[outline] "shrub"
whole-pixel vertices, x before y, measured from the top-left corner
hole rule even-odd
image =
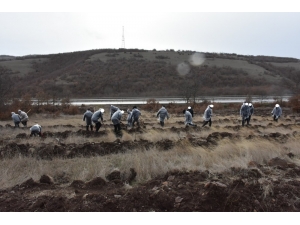
[[[145,105],[142,106],[143,111],[144,110],[150,111],[154,112],[152,111],[158,111],[161,106],[160,106],[159,102],[156,101],[156,99],[148,99]]]
[[[290,98],[288,104],[294,113],[295,112],[300,113],[300,95],[298,94],[299,95],[295,95]]]

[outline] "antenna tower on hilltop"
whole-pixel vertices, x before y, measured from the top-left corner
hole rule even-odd
[[[121,48],[125,48],[125,42],[124,31],[124,27],[123,25],[123,30],[122,39],[122,43]]]

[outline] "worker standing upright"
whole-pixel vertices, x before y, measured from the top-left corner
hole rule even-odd
[[[92,132],[93,130],[92,119],[93,113],[91,112],[89,108],[88,108],[86,112],[84,113],[83,117],[83,121],[86,121],[86,131],[90,130],[89,129],[89,126]]]
[[[163,104],[161,108],[158,112],[157,111],[156,117],[159,117],[160,123],[161,126],[164,127],[164,122],[165,118],[169,119],[169,115],[167,110]]]
[[[134,105],[132,110],[130,119],[132,124],[131,124],[133,128],[136,121],[137,124],[139,128],[140,127],[139,120],[139,118],[141,114],[140,110],[135,106]]]
[[[194,112],[191,106],[189,106],[188,109],[188,110],[191,114],[193,118],[194,115]]]
[[[247,120],[247,125],[249,125],[251,118],[251,117],[254,113],[254,107],[252,103],[249,103],[249,116]]]
[[[211,122],[212,112],[212,108],[215,107],[211,104],[212,105],[207,106],[206,110],[205,110],[203,118],[204,118],[204,122],[202,126],[203,128],[208,122],[210,127],[211,127],[212,121]]]
[[[248,103],[243,103],[243,105],[241,107],[240,111],[240,115],[242,118],[242,126],[244,126],[245,122],[245,120],[246,122],[248,118],[250,113],[249,112],[249,108]]]

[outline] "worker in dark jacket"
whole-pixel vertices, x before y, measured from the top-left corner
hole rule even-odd
[[[282,110],[280,106],[278,105],[280,104],[276,104],[274,108],[271,113],[273,116],[273,120],[277,122],[278,122],[279,117],[282,115]]]
[[[101,108],[93,114],[91,119],[93,123],[95,123],[96,132],[98,132],[101,126],[101,123],[97,120],[101,119],[102,124],[103,122],[103,114],[105,110],[102,108]]]
[[[83,121],[86,121],[86,129],[88,132],[90,126],[91,131],[93,131],[92,118],[93,113],[89,110],[91,109],[86,109],[88,110],[84,113],[83,117]]]
[[[188,109],[188,110],[191,114],[193,118],[194,115],[194,112],[192,108],[189,106]]]
[[[254,108],[252,104],[253,103],[249,103],[249,116],[247,120],[247,125],[249,125],[251,119],[251,115],[252,116],[254,112]]]
[[[240,111],[240,115],[242,118],[242,126],[244,126],[245,122],[245,120],[246,122],[249,116],[249,108],[248,103],[243,103],[243,105],[241,107]]]
[[[139,122],[139,118],[141,114],[141,113],[135,105],[132,110],[130,119],[132,123],[132,127],[134,127],[135,122],[137,123],[138,127],[140,126]]]
[[[203,128],[208,122],[210,127],[211,127],[212,121],[211,122],[212,112],[212,108],[214,107],[212,104],[208,106],[205,111],[204,114],[203,119],[204,117],[204,122],[202,126]]]

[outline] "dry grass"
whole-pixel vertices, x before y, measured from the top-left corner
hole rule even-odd
[[[174,169],[183,170],[208,170],[212,172],[220,172],[233,167],[238,167],[247,168],[247,164],[251,161],[255,161],[261,163],[275,157],[281,157],[288,152],[278,145],[262,141],[260,142],[252,142],[244,141],[237,143],[233,143],[227,140],[211,152],[201,147],[193,147],[183,141],[182,145],[174,147],[171,151],[161,151],[155,148],[148,150],[131,151],[123,154],[117,154],[100,157],[85,158],[65,159],[55,159],[51,161],[39,160],[32,158],[22,157],[18,157],[11,159],[5,159],[1,161],[0,177],[1,175],[0,187],[3,188],[9,187],[23,182],[31,177],[35,180],[39,179],[41,175],[48,174],[54,177],[63,172],[69,176],[70,180],[80,179],[86,181],[98,176],[105,177],[105,175],[115,168],[119,168],[122,172],[128,172],[130,168],[135,168],[138,174],[137,179],[138,182],[145,181]],[[298,163],[298,159],[293,162]]]
[[[152,127],[160,127],[152,113],[143,112],[143,120],[152,123],[143,129],[143,133],[130,133],[123,131],[122,141],[147,140],[151,142],[157,142],[163,140],[171,140],[178,143],[173,148],[163,151],[155,147],[148,150],[142,148],[128,151],[126,153],[86,158],[80,157],[72,159],[54,159],[50,161],[21,156],[10,159],[2,159],[0,166],[0,189],[10,187],[21,183],[30,178],[37,180],[44,174],[49,174],[55,178],[63,173],[67,175],[70,181],[78,179],[86,181],[98,176],[103,177],[116,167],[123,173],[128,173],[130,168],[134,168],[137,173],[137,182],[142,182],[172,170],[208,170],[212,172],[221,172],[233,167],[247,168],[249,162],[253,161],[262,164],[275,157],[280,157],[300,165],[299,154],[299,137],[290,135],[288,142],[280,142],[263,138],[261,134],[266,134],[278,132],[284,134],[291,134],[295,131],[299,131],[299,126],[283,127],[279,124],[294,124],[283,119],[280,123],[269,126],[270,121],[262,117],[254,117],[258,120],[252,123],[252,127],[246,127],[236,131],[224,127],[235,126],[232,122],[235,116],[220,117],[214,122],[212,127],[201,128],[199,132],[189,128],[188,132],[184,129],[177,133],[169,131],[171,127],[183,128],[183,124],[177,123],[184,120],[184,118],[174,116],[168,121],[163,129],[152,129]],[[32,118],[37,119],[43,119],[41,123],[45,130],[53,132],[62,132],[66,130],[76,131],[83,128],[81,114],[75,117],[65,116],[55,119],[40,115]],[[4,146],[6,142],[14,142],[38,146],[42,143],[57,144],[57,140],[53,138],[39,139],[41,138],[15,139],[16,134],[26,132],[22,129],[0,129],[1,139],[3,143],[0,147]],[[240,136],[233,139],[225,138],[218,141],[218,145],[206,147],[202,146],[194,146],[184,137],[191,136],[198,138],[205,138],[213,132],[229,132]],[[98,137],[88,137],[72,135],[62,141],[67,144],[71,143],[78,144],[89,142],[112,142],[116,140],[112,126],[106,121],[106,131],[107,135]],[[265,196],[272,192],[272,188],[262,184],[265,189]],[[71,125],[76,127],[53,127],[54,124]],[[285,155],[290,152],[296,155],[295,159],[290,159]],[[202,123],[202,118],[198,117],[194,120]],[[254,139],[246,139],[250,135],[254,135]],[[1,121],[3,125],[12,121]],[[262,126],[258,128],[253,128],[256,124]]]

